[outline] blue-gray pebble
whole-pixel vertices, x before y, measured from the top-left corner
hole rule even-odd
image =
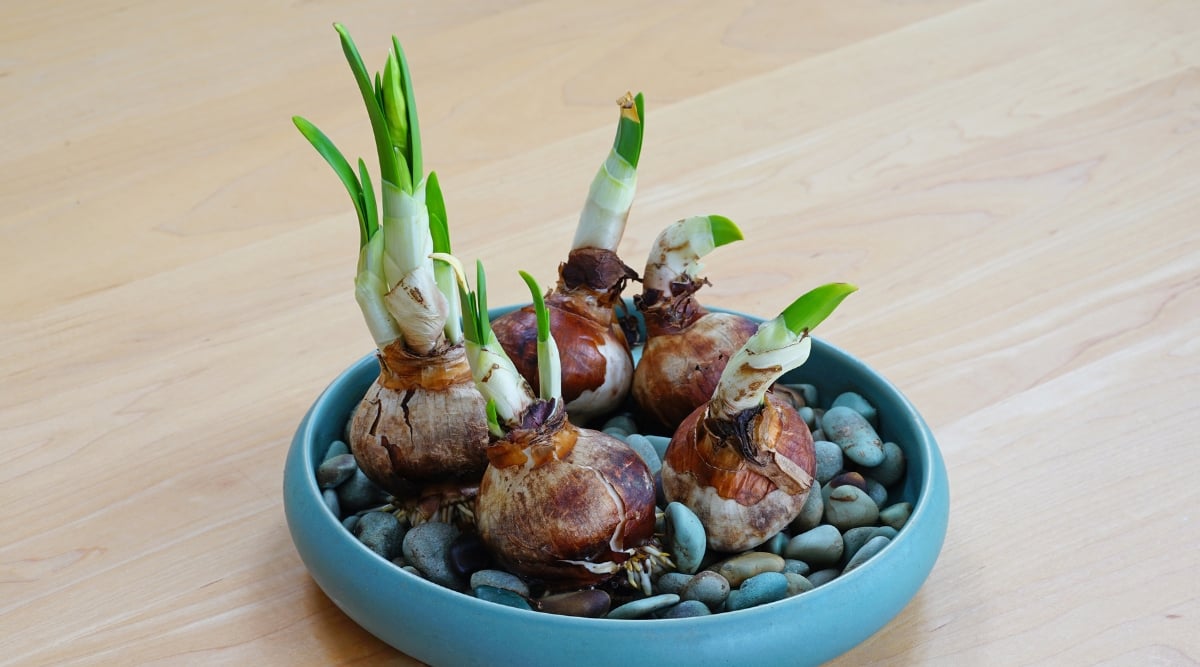
[[[792,537],[784,551],[784,557],[800,560],[815,568],[835,564],[841,559],[844,550],[843,537],[840,531],[832,525],[824,524]]]
[[[820,489],[815,487],[809,491],[802,509],[788,526],[789,531],[793,534],[805,532],[819,525],[823,517],[823,496]]]
[[[323,489],[333,489],[354,475],[358,468],[357,463],[353,455],[347,453],[328,458],[319,465],[316,472],[317,484]]]
[[[835,443],[827,440],[814,440],[814,446],[815,460],[816,464],[815,477],[820,484],[825,484],[844,469],[844,457],[841,447]]]
[[[862,490],[850,485],[844,485],[830,489],[824,498],[825,504],[825,520],[838,529],[844,531],[857,527],[875,525],[878,519],[879,508],[873,500]]]
[[[330,488],[322,492],[322,500],[329,511],[336,517],[341,518],[341,511],[338,493]]]
[[[845,392],[836,397],[830,407],[847,407],[857,412],[861,415],[873,426],[878,426],[878,417],[876,408],[862,396],[855,392]]]
[[[908,502],[901,502],[889,506],[880,511],[879,520],[886,525],[898,530],[907,522],[912,510],[912,505]]]
[[[350,450],[346,442],[340,440],[336,440],[331,443],[322,460],[326,460],[341,455],[350,453]]]
[[[386,559],[391,560],[400,554],[405,532],[402,523],[391,513],[376,511],[361,515],[353,530],[353,534],[366,546],[371,550]]]
[[[343,512],[352,512],[377,507],[386,502],[386,493],[381,490],[365,476],[361,469],[356,469],[353,475],[337,487],[336,492]]]
[[[459,590],[465,589],[464,582],[455,574],[449,562],[448,555],[450,547],[460,533],[459,529],[452,524],[437,522],[428,522],[412,527],[404,537],[402,551],[406,560],[422,572],[428,579],[448,588]]]
[[[902,449],[894,442],[883,442],[884,460],[871,470],[871,476],[887,487],[897,483],[903,478],[905,470],[905,456]]]
[[[781,572],[764,572],[748,579],[736,590],[730,593],[726,605],[727,611],[736,611],[776,601],[787,597],[788,587],[788,577]]]
[[[651,443],[645,436],[636,433],[628,436],[625,441],[642,459],[646,463],[650,470],[651,474],[658,474],[662,467],[662,461],[657,451]]]
[[[684,600],[699,600],[711,609],[718,609],[726,600],[731,591],[730,583],[721,575],[712,571],[704,571],[696,574],[683,588],[680,592],[679,597]]]
[[[679,594],[687,583],[692,579],[694,575],[680,572],[667,572],[660,576],[654,583],[654,589],[656,593],[665,594],[670,593]]]
[[[822,419],[822,427],[826,438],[841,447],[845,457],[858,464],[869,467],[877,466],[884,461],[883,443],[869,422],[857,412],[848,407],[840,406],[827,410]]]
[[[682,503],[674,502],[668,504],[665,511],[666,521],[666,549],[675,563],[678,572],[692,574],[697,571],[704,557],[707,546],[706,533],[702,523],[692,510]]]
[[[709,568],[722,575],[729,583],[732,588],[738,588],[747,580],[759,574],[768,572],[779,573],[783,571],[785,564],[784,558],[779,555],[763,551],[749,551],[732,557],[718,563]]]
[[[840,569],[832,568],[815,571],[805,576],[815,588],[825,584],[837,578],[841,573]]]
[[[877,554],[890,543],[890,539],[881,535],[873,538],[861,547],[849,561],[844,569],[844,572],[849,572],[855,569]]]
[[[660,459],[664,458],[671,439],[669,437],[654,435],[643,435],[651,444],[655,449],[658,454]]]
[[[687,618],[711,615],[712,611],[702,602],[695,600],[687,600],[667,608],[658,613],[656,617],[661,619],[682,618]]]
[[[472,588],[472,592],[476,598],[506,606],[527,610],[531,610],[532,607],[526,599],[520,595],[508,589],[500,588],[485,585]]]
[[[636,600],[627,603],[613,609],[607,614],[607,618],[618,619],[631,619],[642,618],[676,604],[680,601],[680,596],[673,594],[662,594]]]
[[[485,586],[509,590],[521,596],[527,597],[531,594],[528,584],[519,577],[506,571],[494,569],[485,569],[474,572],[470,578],[470,588]]]

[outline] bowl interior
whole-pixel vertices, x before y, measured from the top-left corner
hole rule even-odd
[[[845,652],[884,626],[905,606],[928,576],[943,543],[948,517],[948,487],[944,464],[928,426],[907,399],[883,377],[852,356],[816,338],[807,364],[787,375],[784,381],[812,383],[825,403],[844,391],[857,391],[879,410],[880,436],[901,446],[907,457],[906,475],[893,501],[913,502],[912,516],[891,544],[861,567],[811,591],[760,607],[696,618],[663,620],[620,620],[575,618],[518,610],[486,602],[415,577],[368,550],[353,537],[323,504],[314,473],[329,443],[342,437],[345,423],[379,372],[374,354],[366,355],[335,379],[309,410],[297,431],[284,469],[284,511],[298,552],[316,582],[334,603],[365,629],[401,651],[432,665],[548,664],[605,665],[650,661],[670,664],[685,661],[693,665],[760,664],[818,664]],[[491,311],[494,318],[513,307]]]

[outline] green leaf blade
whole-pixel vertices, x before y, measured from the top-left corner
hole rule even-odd
[[[339,178],[349,194],[354,205],[359,222],[360,234],[360,248],[366,245],[369,235],[370,219],[364,195],[364,189],[353,169],[342,153],[324,133],[312,123],[300,116],[293,116],[293,122],[299,131],[330,166]],[[372,207],[374,202],[372,192],[371,197]]]
[[[782,312],[780,316],[789,330],[797,334],[807,334],[829,316],[846,297],[857,290],[856,286],[846,283],[829,283],[809,291],[797,299]]]

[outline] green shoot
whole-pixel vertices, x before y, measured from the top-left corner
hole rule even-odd
[[[292,120],[300,132],[332,168],[342,182],[352,200],[359,220],[360,236],[360,248],[366,245],[371,233],[371,219],[368,215],[367,204],[363,187],[356,176],[354,170],[340,151],[330,139],[312,123],[300,116],[293,116]],[[373,208],[375,204],[373,192],[368,204]]]
[[[411,171],[413,183],[417,183],[421,180],[423,173],[423,160],[422,147],[417,112],[410,71],[404,52],[398,39],[392,36],[393,49],[399,64],[399,72],[404,92],[405,107],[407,112],[408,144],[408,160]]]
[[[621,113],[615,138],[613,148],[617,154],[634,168],[638,166],[643,141],[644,97],[640,92],[635,96],[631,96],[627,93],[619,102],[621,106]]]
[[[561,365],[556,344],[550,329],[550,318],[541,289],[533,276],[523,271],[519,271],[530,291],[537,319],[537,344],[539,383],[539,396],[544,400],[551,400],[561,398]]]
[[[713,243],[714,247],[719,247],[737,241],[743,240],[744,237],[740,229],[733,221],[723,216],[713,215],[707,216],[713,239]]]
[[[340,37],[343,51],[357,83],[369,116],[375,139],[382,179],[395,185],[410,193],[414,187],[409,174],[402,174],[391,141],[387,123],[367,70],[355,45],[346,28],[341,24],[335,22],[334,26]]]
[[[814,328],[828,317],[847,296],[857,290],[856,286],[845,283],[830,283],[811,290],[797,299],[785,309],[780,316],[789,330],[798,335],[806,335]]]

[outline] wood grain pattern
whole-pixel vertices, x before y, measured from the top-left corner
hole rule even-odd
[[[549,277],[564,254],[593,169],[611,139],[612,101],[628,88],[647,93],[647,132],[638,199],[621,252],[636,267],[663,224],[686,215],[717,212],[739,221],[748,239],[710,255],[706,303],[767,315],[818,282],[849,279],[861,288],[822,328],[824,337],[878,367],[924,411],[943,448],[952,481],[952,519],[944,551],[928,582],[901,615],[838,664],[1197,664],[1200,660],[1196,492],[1200,328],[1200,6],[1193,2],[977,0],[569,2],[257,3],[21,3],[0,8],[0,480],[0,663],[416,664],[357,628],[317,589],[294,553],[280,509],[281,466],[294,427],[328,380],[372,346],[351,294],[357,235],[344,192],[291,126],[293,113],[313,119],[351,155],[373,155],[370,135],[330,23],[346,22],[369,61],[395,32],[404,42],[416,81],[428,165],[440,172],[459,254],[488,264],[494,304],[526,299],[517,268]]]

